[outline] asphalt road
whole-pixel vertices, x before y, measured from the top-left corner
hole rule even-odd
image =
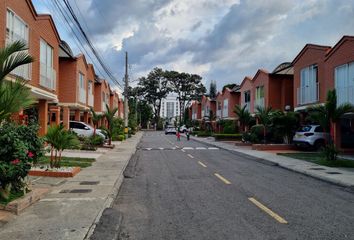
[[[175,136],[166,136],[160,132],[146,132],[140,144],[140,148],[137,153],[136,177],[125,179],[113,208],[123,213],[123,219],[120,236],[121,240],[132,239],[136,240],[145,239],[151,240],[188,239],[253,239],[322,239],[354,239],[354,194],[336,186],[296,173],[274,166],[264,164],[247,157],[219,149],[215,149],[199,143],[182,138],[178,143]]]

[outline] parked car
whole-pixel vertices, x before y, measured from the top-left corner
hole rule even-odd
[[[94,128],[87,124],[83,122],[74,121],[70,121],[70,124],[69,129],[74,132],[80,136],[89,137],[93,136],[94,130]],[[106,139],[106,135],[103,133],[101,129],[96,129],[96,134],[104,139]]]
[[[177,132],[176,128],[171,126],[166,126],[165,131],[165,135],[172,134],[176,134]]]
[[[319,125],[306,125],[301,127],[300,128],[295,134],[293,138],[293,140],[294,144],[298,147],[307,148],[312,148],[317,150],[321,148],[326,144],[324,143],[330,139],[330,135],[327,131],[326,133],[323,128]]]

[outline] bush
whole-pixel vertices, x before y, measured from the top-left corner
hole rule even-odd
[[[322,154],[324,158],[328,161],[333,161],[337,160],[337,157],[339,153],[339,151],[335,145],[336,144],[331,143],[327,145],[322,149]]]
[[[212,133],[211,132],[201,131],[194,131],[193,134],[194,136],[203,137],[208,137],[212,135]]]
[[[243,137],[243,135],[241,134],[214,134],[215,140],[230,140],[241,141]]]
[[[91,145],[98,146],[102,146],[104,142],[104,140],[101,136],[97,135],[93,136],[92,135],[89,139],[89,141],[93,144]]]
[[[20,126],[13,123],[5,123],[1,125],[0,132],[0,181],[1,185],[0,190],[0,197],[4,199],[8,199],[10,193],[25,191],[26,189],[26,184],[24,180],[28,173],[32,164],[36,163],[43,155],[44,152],[43,147],[43,139],[38,137],[37,134],[39,128],[37,124],[30,123],[28,126]]]

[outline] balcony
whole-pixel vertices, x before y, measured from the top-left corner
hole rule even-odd
[[[94,106],[94,98],[93,94],[89,94],[88,97],[88,105],[92,107]]]
[[[86,104],[86,93],[85,89],[80,88],[79,91],[79,101],[84,104]]]
[[[40,65],[40,85],[49,89],[55,90],[56,88],[56,71],[51,67],[47,67],[47,65],[42,63]]]
[[[340,105],[346,103],[354,104],[354,86],[348,86],[346,87],[338,87],[336,88],[337,100],[337,105]]]
[[[265,107],[265,101],[264,97],[262,98],[255,99],[255,108],[260,107]]]
[[[304,105],[318,102],[319,100],[319,83],[315,83],[317,84],[310,85],[303,87],[297,88],[297,105]]]

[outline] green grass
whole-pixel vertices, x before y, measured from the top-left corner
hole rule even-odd
[[[12,201],[17,199],[23,196],[24,196],[24,195],[23,191],[19,192],[11,192],[9,196],[9,198],[10,199],[6,200],[2,198],[0,198],[0,204],[6,205]]]
[[[288,157],[306,161],[314,163],[325,166],[332,167],[333,167],[354,168],[354,162],[353,160],[343,159],[338,159],[335,161],[329,161],[325,159],[324,158],[321,153],[278,153],[278,155],[280,155]]]
[[[93,165],[91,164],[96,160],[93,158],[88,158],[70,157],[62,157],[61,162],[61,166],[64,167],[76,167],[85,168]],[[50,157],[48,156],[44,156],[39,160],[37,164],[40,165],[49,165],[50,161]]]

